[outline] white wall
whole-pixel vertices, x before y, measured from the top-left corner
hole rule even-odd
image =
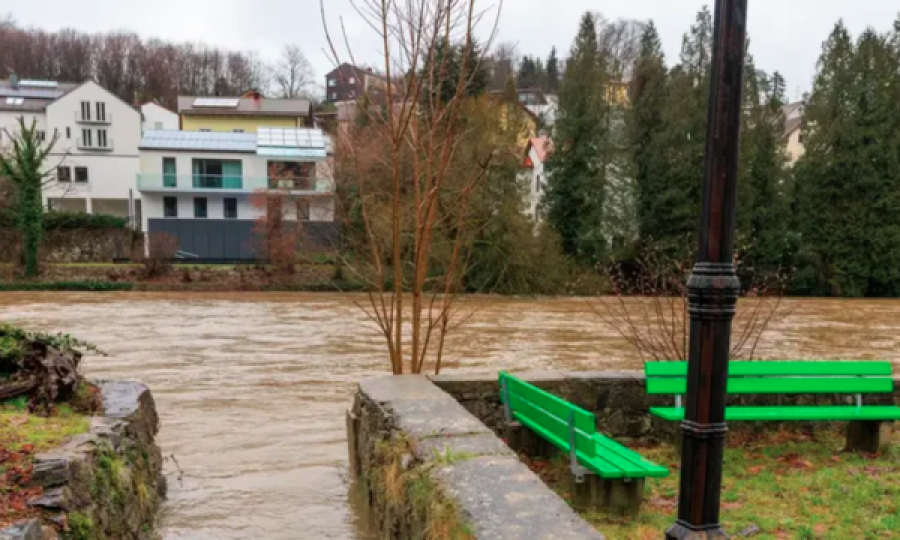
[[[153,130],[179,130],[179,118],[177,114],[167,109],[156,103],[150,102],[141,106],[141,112],[143,116],[143,124],[142,131]]]
[[[88,199],[88,209],[91,210],[90,198],[128,200],[130,191],[135,200],[141,196],[136,188],[136,176],[138,169],[138,147],[141,135],[141,116],[136,110],[94,82],[87,82],[48,106],[46,114],[48,135],[56,130],[60,138],[50,159],[66,166],[83,166],[88,168],[88,185],[75,185],[73,173],[72,187],[65,184],[52,186],[45,190],[44,200],[50,197],[83,197]],[[97,144],[98,130],[106,130],[108,143],[113,150],[80,150],[76,141],[81,138],[83,129],[91,129],[93,142]],[[90,101],[92,118],[96,118],[96,102],[104,103],[109,124],[87,124],[79,122],[82,101]]]
[[[37,129],[46,131],[46,114],[42,112],[24,112],[0,111],[0,147],[5,147],[10,144],[9,136],[2,130],[7,130],[11,133],[18,132],[18,118],[24,117],[27,127],[31,125],[32,120],[37,120]]]
[[[531,218],[536,218],[537,213],[537,209],[542,199],[547,180],[544,170],[544,164],[540,160],[536,149],[530,145],[529,157],[533,165],[533,169],[528,169],[519,177],[527,183],[526,207],[526,212]]]

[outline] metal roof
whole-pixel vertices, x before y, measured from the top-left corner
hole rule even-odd
[[[272,128],[260,127],[258,131],[257,154],[263,156],[314,159],[323,159],[327,157],[325,136],[320,129],[293,128]]]
[[[267,98],[255,99],[250,97],[244,98],[213,98],[198,96],[179,96],[177,102],[177,112],[181,114],[199,115],[259,116],[282,117],[311,117],[311,105],[309,101],[304,99],[271,99]],[[204,100],[214,100],[219,105],[209,105],[199,106],[195,101]],[[228,100],[238,100],[237,106],[227,106],[221,105]],[[210,103],[210,101],[201,101],[201,103]]]
[[[215,132],[202,132],[163,130],[150,130],[145,133],[138,148],[143,149],[190,150],[233,152],[245,152],[252,153],[256,151],[257,135],[250,133]]]

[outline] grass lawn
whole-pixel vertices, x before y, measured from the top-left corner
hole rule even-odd
[[[790,432],[777,432],[767,436],[731,434],[726,452],[722,497],[722,521],[728,533],[734,535],[755,526],[759,528],[753,539],[795,539],[900,538],[900,436],[894,435],[894,450],[890,455],[878,456],[842,453],[843,435],[836,431],[818,431],[813,435]],[[581,514],[610,540],[658,539],[676,518],[680,460],[671,445],[633,448],[645,457],[669,468],[672,474],[666,479],[647,479],[644,504],[638,516],[628,518],[596,511]],[[565,475],[570,475],[565,459],[557,458],[550,461],[531,461],[532,468],[564,498]]]
[[[23,398],[0,404],[0,529],[12,522],[29,516],[36,513],[25,505],[27,499],[40,493],[39,488],[24,488],[29,482],[34,455],[54,448],[73,436],[87,432],[90,425],[90,418],[74,413],[68,405],[59,405],[53,415],[47,418],[28,414]]]

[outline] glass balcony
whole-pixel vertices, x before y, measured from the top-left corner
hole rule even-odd
[[[332,193],[332,181],[328,179],[306,177],[302,178],[288,178],[252,177],[232,175],[180,175],[168,173],[158,174],[137,174],[137,188],[142,191],[237,191],[249,193],[259,191],[285,191],[298,194]]]

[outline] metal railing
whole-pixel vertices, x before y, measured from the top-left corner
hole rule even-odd
[[[97,151],[112,151],[114,148],[113,139],[106,139],[106,146],[99,146],[98,141],[93,139],[86,144],[84,140],[79,138],[76,142],[78,150]]]
[[[112,123],[112,115],[108,113],[101,119],[94,116],[86,117],[83,116],[81,111],[74,111],[74,118],[77,123],[86,124],[100,124],[104,125]]]
[[[137,174],[137,185],[139,190],[182,191],[205,190],[226,190],[237,191],[286,190],[291,192],[308,193],[329,193],[333,191],[331,181],[327,179],[306,177],[298,178],[291,178],[251,177],[239,175],[210,175],[200,174],[182,175],[163,173]]]

